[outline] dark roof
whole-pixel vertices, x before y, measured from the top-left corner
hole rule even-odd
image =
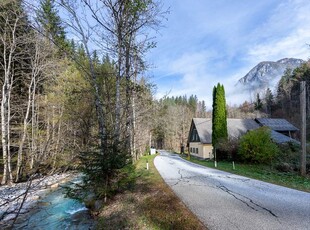
[[[253,120],[251,119],[227,119],[227,124],[228,134],[230,138],[238,138],[246,133],[247,131],[261,127]],[[201,144],[202,143],[212,143],[212,120],[209,118],[193,118],[193,121],[199,136]]]
[[[198,133],[199,138],[201,143],[211,143],[212,141],[212,119],[202,118],[193,118],[193,122],[195,126]]]
[[[230,138],[238,138],[240,137],[250,130],[256,129],[260,127],[253,119],[227,119],[227,122],[228,134]]]
[[[298,128],[297,128],[286,120],[284,119],[266,118],[256,118],[255,120],[262,126],[266,126],[270,128],[275,131],[298,131]]]
[[[271,131],[271,137],[273,140],[275,142],[279,144],[285,143],[288,142],[293,142],[299,144],[300,144],[300,142],[294,139],[280,133],[276,131],[272,130]]]

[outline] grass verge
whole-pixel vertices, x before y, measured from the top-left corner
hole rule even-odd
[[[275,169],[270,168],[270,166],[264,165],[243,164],[239,163],[235,163],[235,171],[233,168],[232,162],[227,162],[223,161],[217,163],[217,169],[239,175],[275,184],[303,191],[310,192],[310,177],[308,176],[304,177],[300,176],[297,172],[280,172]],[[214,161],[209,161],[198,159],[191,157],[190,161],[197,164],[212,168],[214,168]],[[187,156],[182,158],[188,160]]]
[[[137,163],[135,172],[136,174],[136,182],[133,188],[130,190],[117,195],[103,208],[99,214],[98,223],[98,229],[171,229],[206,229],[198,219],[197,217],[193,215],[165,183],[156,169],[153,162],[155,155],[142,157]],[[146,170],[146,162],[149,162],[149,170]]]

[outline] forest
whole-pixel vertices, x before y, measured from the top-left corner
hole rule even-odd
[[[152,117],[154,110],[153,87],[145,75],[146,65],[142,55],[153,46],[153,42],[145,30],[159,26],[160,20],[164,15],[158,3],[140,2],[130,4],[120,1],[116,4],[112,1],[104,1],[107,15],[112,16],[108,21],[101,15],[96,15],[94,5],[89,1],[82,1],[80,5],[71,1],[60,1],[46,0],[33,3],[25,1],[13,0],[15,1],[1,1],[0,5],[1,107],[1,184],[8,184],[28,180],[32,175],[51,174],[81,167],[87,170],[92,167],[90,165],[102,160],[99,171],[106,176],[102,180],[110,182],[119,169],[138,159],[150,145],[150,138],[153,126]],[[89,26],[83,17],[75,12],[83,6],[94,18],[94,27]],[[62,10],[67,17],[61,19],[58,10]],[[69,39],[68,32],[75,35],[75,39]],[[91,38],[90,33],[101,32]]]

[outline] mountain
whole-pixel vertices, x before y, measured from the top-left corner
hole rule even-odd
[[[238,80],[237,85],[245,86],[246,88],[256,90],[265,90],[267,87],[274,88],[278,83],[287,68],[294,69],[300,66],[305,61],[301,59],[289,58],[285,58],[275,62],[267,61],[261,62],[248,72],[245,76]]]

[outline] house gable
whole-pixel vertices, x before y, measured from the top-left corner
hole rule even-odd
[[[197,129],[195,124],[194,119],[192,121],[190,130],[188,138],[188,142],[200,142],[200,140]]]

